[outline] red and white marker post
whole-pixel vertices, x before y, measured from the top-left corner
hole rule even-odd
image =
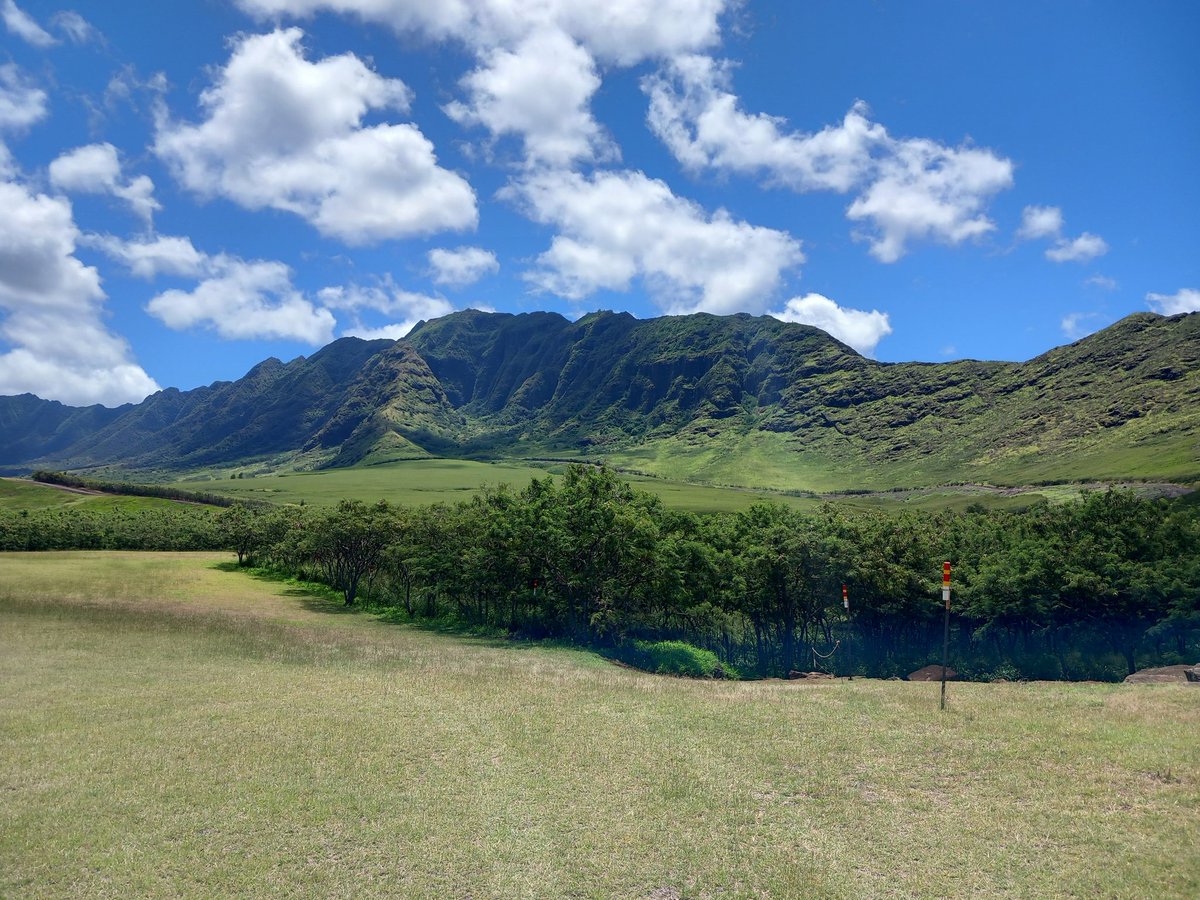
[[[849,670],[849,679],[853,680],[853,672],[851,651],[850,630],[850,606],[847,585],[843,583],[842,588],[842,594],[843,604],[847,617],[847,667]]]
[[[940,709],[945,710],[946,692],[946,672],[948,661],[949,622],[951,587],[951,562],[943,562],[943,585],[942,590],[944,606],[944,637],[941,682],[941,692]]]

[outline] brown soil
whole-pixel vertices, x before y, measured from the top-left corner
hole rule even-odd
[[[908,680],[921,682],[940,681],[942,677],[942,667],[939,665],[929,665],[913,672],[908,675]],[[959,676],[957,672],[947,666],[946,671],[946,680],[957,680]]]
[[[1143,669],[1132,675],[1128,676],[1124,679],[1125,683],[1186,683],[1187,679],[1184,673],[1187,669],[1193,668],[1194,665],[1183,664],[1164,667]]]

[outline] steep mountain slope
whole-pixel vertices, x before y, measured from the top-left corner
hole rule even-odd
[[[0,398],[1,464],[75,466],[115,465],[137,470],[212,467],[260,459],[340,466],[433,454],[597,456],[664,476],[764,487],[817,489],[880,488],[970,480],[1023,483],[1031,480],[1141,477],[1200,478],[1200,315],[1167,317],[1138,313],[1097,334],[1024,363],[978,362],[881,364],[864,358],[820,330],[764,317],[697,315],[638,320],[626,314],[595,313],[573,322],[551,312],[516,315],[466,311],[418,325],[404,342],[339,340],[306,359],[265,361],[239,380],[186,392],[167,390],[122,410],[75,410],[31,398]]]
[[[15,465],[40,456],[61,452],[87,438],[132,409],[131,405],[109,408],[97,405],[81,408],[66,406],[56,401],[45,401],[31,394],[24,394],[16,396],[0,396],[0,466]]]

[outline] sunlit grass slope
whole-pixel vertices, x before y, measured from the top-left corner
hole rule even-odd
[[[446,459],[416,459],[371,466],[331,469],[305,473],[265,474],[237,479],[214,477],[209,480],[190,480],[174,483],[176,487],[273,502],[330,505],[347,498],[373,502],[383,499],[408,506],[468,499],[483,487],[506,484],[519,491],[532,479],[562,472],[562,464],[531,465]],[[771,501],[808,511],[817,509],[824,500],[817,496],[718,486],[626,473],[620,476],[634,487],[659,495],[667,507],[698,512],[727,512],[745,509],[756,502]],[[906,493],[885,493],[868,496],[838,496],[836,502],[853,507],[875,509],[961,509],[974,502],[997,508],[1026,507],[1043,499],[1041,491],[1010,495],[969,487],[948,488]]]
[[[507,484],[517,490],[525,487],[531,479],[562,471],[562,466],[552,465],[544,467],[523,464],[449,459],[416,459],[371,466],[327,469],[308,473],[268,474],[238,479],[220,478],[199,482],[192,480],[177,483],[178,487],[283,503],[333,504],[346,497],[372,502],[382,499],[401,504],[415,505],[468,499],[485,485]],[[711,512],[744,509],[756,501],[771,499],[811,509],[819,504],[811,498],[690,484],[632,475],[626,478],[635,486],[660,495],[668,506],[702,512]]]
[[[1200,804],[1200,694],[1185,686],[951,685],[949,710],[939,714],[934,684],[858,681],[821,684],[688,682],[616,668],[585,652],[466,640],[345,614],[304,592],[214,568],[218,555],[88,554],[0,556],[0,896],[264,896],[548,897],[1197,896],[1200,866],[1192,827]]]
[[[133,510],[167,507],[173,505],[172,501],[158,498],[74,493],[46,485],[16,479],[0,478],[0,510],[36,510],[86,506],[90,509]]]

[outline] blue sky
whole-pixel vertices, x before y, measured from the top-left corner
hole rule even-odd
[[[817,325],[878,360],[1026,359],[1139,311],[1182,312],[1200,308],[1200,92],[1194,53],[1200,6],[1192,2],[841,0],[834,2],[567,0],[176,0],[169,2],[0,1],[0,394],[31,393],[73,404],[134,402],[155,390],[236,378],[268,355],[288,360],[344,335],[400,337],[415,321],[467,307],[516,312],[549,309],[573,317],[594,309],[627,310],[640,317],[697,311],[762,313]]]

